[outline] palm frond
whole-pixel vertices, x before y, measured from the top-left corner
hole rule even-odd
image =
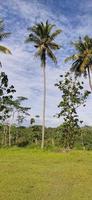
[[[33,34],[35,34],[38,38],[40,36],[40,32],[37,26],[34,26],[30,28],[29,26],[28,31],[29,31]]]
[[[89,59],[90,58],[86,57],[83,59],[83,61],[80,66],[80,71],[83,72],[84,72],[89,63]]]
[[[4,22],[1,18],[0,20],[0,32],[3,32],[4,30]]]
[[[73,55],[68,57],[63,61],[67,62],[71,60],[75,60],[79,58],[80,56],[80,54],[75,54]]]
[[[27,38],[25,42],[27,43],[32,42],[38,44],[40,44],[40,42],[39,38],[35,35],[31,33],[28,38]]]
[[[36,53],[35,52],[35,57],[37,57],[41,56],[42,52],[42,50],[39,46]]]
[[[84,38],[84,44],[86,49],[92,49],[92,38],[88,38],[90,37],[86,35]]]
[[[85,78],[87,75],[87,69],[85,67],[81,69],[80,66],[81,66],[81,62],[79,60],[78,62],[74,62],[71,68],[70,67],[71,72],[73,72],[77,78],[77,76],[81,76],[83,74]]]
[[[0,32],[0,40],[4,39],[5,38],[9,37],[9,35],[12,34],[7,32],[7,33]]]
[[[12,54],[10,50],[11,49],[9,49],[6,47],[0,45],[0,52],[7,54]]]
[[[41,39],[44,38],[45,28],[43,22],[42,22],[38,24],[37,25],[37,30]]]
[[[49,20],[46,21],[45,30],[48,36],[50,34],[53,27],[55,27],[55,25],[53,24],[49,24],[48,21]]]
[[[53,42],[51,42],[48,44],[51,49],[53,50],[57,50],[61,48],[61,46]]]
[[[51,58],[54,63],[57,63],[57,60],[55,56],[52,51],[51,51],[49,47],[47,49],[47,54],[49,58]]]
[[[61,29],[57,29],[56,31],[51,34],[50,38],[53,40],[56,38],[54,37],[56,37],[63,31]]]
[[[71,43],[75,48],[75,49],[81,53],[85,52],[83,51],[86,50],[84,43],[81,37],[79,37],[78,41],[72,42]]]
[[[1,40],[8,37],[11,33],[9,32],[4,32],[4,22],[1,18],[0,21],[0,40]]]

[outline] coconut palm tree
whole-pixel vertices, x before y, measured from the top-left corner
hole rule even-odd
[[[89,84],[92,92],[91,74],[90,74],[92,70],[92,38],[91,38],[87,36],[86,36],[82,39],[81,40],[81,36],[78,41],[73,43],[74,46],[76,51],[77,51],[77,53],[65,59],[65,63],[66,62],[70,60],[73,60],[73,65],[72,63],[71,71],[73,71],[74,72],[76,76],[81,76],[83,73],[84,77],[88,75],[89,79]]]
[[[1,41],[5,38],[7,38],[10,34],[11,33],[4,32],[4,24],[2,19],[0,19],[0,41]],[[7,54],[11,54],[11,52],[7,47],[0,45],[0,52]]]
[[[44,90],[43,107],[43,116],[42,133],[42,141],[41,146],[42,150],[44,146],[44,142],[45,126],[45,115],[46,99],[46,69],[47,57],[48,57],[55,63],[57,63],[57,60],[53,52],[53,50],[56,50],[60,49],[60,44],[59,46],[56,42],[55,44],[55,39],[61,32],[61,30],[59,29],[52,32],[52,30],[55,25],[47,23],[49,22],[47,20],[46,23],[44,23],[42,22],[35,25],[31,28],[28,28],[29,32],[30,32],[28,38],[27,37],[26,42],[29,42],[34,43],[34,46],[37,50],[35,56],[39,57],[41,61],[41,66],[43,70],[43,78]]]

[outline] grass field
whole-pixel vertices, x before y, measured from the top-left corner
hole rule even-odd
[[[0,200],[92,200],[92,152],[75,151],[67,153],[42,152],[40,150],[22,149],[1,149],[0,152]]]

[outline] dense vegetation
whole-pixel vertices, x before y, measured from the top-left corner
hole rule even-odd
[[[12,125],[11,128],[11,146],[25,147],[29,146],[31,147],[35,147],[39,148],[41,144],[41,127],[42,126],[34,125],[31,127],[23,127],[25,126],[17,127]],[[60,126],[56,128],[46,128],[45,141],[45,146],[48,150],[48,148],[55,150],[56,149],[57,151],[62,149],[64,146],[64,128],[62,124],[61,126]],[[77,133],[77,130],[76,132],[75,139],[74,143],[75,142],[74,148],[77,149],[82,149],[91,150],[92,148],[92,127],[86,126],[85,127],[79,128]],[[6,147],[10,146],[9,141],[9,125],[6,125],[2,126],[1,124],[0,129],[0,147]]]

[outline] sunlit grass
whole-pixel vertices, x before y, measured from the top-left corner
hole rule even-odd
[[[30,149],[1,149],[0,152],[0,200],[83,200],[92,200],[92,152],[82,151],[73,151],[66,153],[55,153],[47,151],[34,150]]]

